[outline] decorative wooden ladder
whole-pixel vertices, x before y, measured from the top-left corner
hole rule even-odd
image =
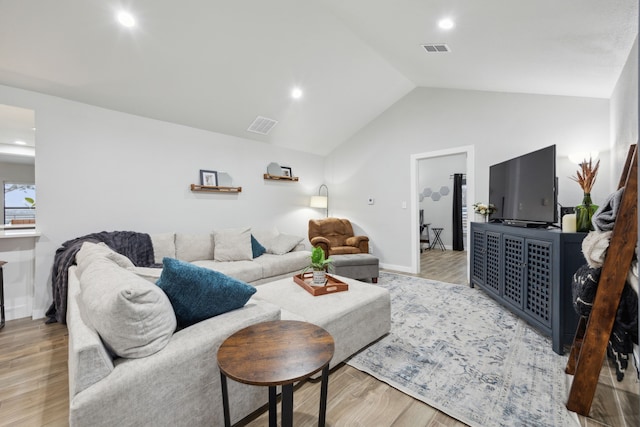
[[[585,416],[589,414],[614,321],[633,256],[637,240],[637,144],[630,147],[618,188],[624,187],[608,250],[603,265],[593,306],[589,318],[581,317],[577,328],[566,369],[566,373],[574,376],[566,407],[570,410]]]

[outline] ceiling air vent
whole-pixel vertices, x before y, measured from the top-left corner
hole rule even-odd
[[[449,47],[445,44],[426,44],[421,46],[429,53],[439,53],[450,52],[450,51]]]
[[[264,135],[267,135],[270,131],[278,122],[278,121],[261,116],[257,116],[256,118],[247,130],[247,131]]]

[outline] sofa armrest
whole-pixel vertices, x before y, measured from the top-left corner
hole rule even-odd
[[[68,357],[69,393],[70,400],[77,394],[106,377],[113,371],[114,367],[111,356],[104,346],[97,332],[86,321],[86,316],[83,312],[80,297],[80,285],[76,274],[77,266],[69,267],[68,278],[67,311],[66,316],[69,344]]]
[[[252,299],[243,307],[198,323],[175,333],[164,349],[148,357],[136,359],[116,359],[113,372],[89,388],[78,394],[70,402],[70,426],[81,426],[146,425],[154,423],[161,426],[184,425],[223,425],[220,377],[216,356],[219,347],[226,338],[238,330],[253,324],[280,318],[280,309],[275,305]],[[230,380],[228,384],[232,423],[237,422],[266,403],[268,396],[266,387],[249,386]]]
[[[367,236],[354,236],[346,239],[345,243],[347,246],[351,246],[356,247],[360,250],[361,253],[368,253],[369,251],[368,245],[369,239]]]

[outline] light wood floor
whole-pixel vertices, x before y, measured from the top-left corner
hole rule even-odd
[[[42,320],[19,319],[8,322],[0,332],[0,426],[66,426],[68,417],[67,350],[68,343],[66,326],[58,324],[45,325]],[[330,378],[327,418],[327,426],[417,426],[444,427],[465,425],[442,413],[347,365],[342,364],[332,371]],[[608,361],[604,362],[590,418],[580,417],[582,427],[603,426],[640,426],[638,384],[632,368],[628,370],[623,383],[618,383]],[[466,253],[462,252],[432,250],[422,253],[422,276],[451,283],[466,283]],[[319,382],[307,381],[297,386],[294,399],[294,422],[296,426],[316,426],[319,397]],[[266,410],[238,424],[242,426],[259,427],[268,425]]]

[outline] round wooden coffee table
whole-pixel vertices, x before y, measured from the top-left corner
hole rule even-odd
[[[277,426],[277,405],[276,386],[282,386],[282,427],[291,427],[293,423],[293,383],[307,378],[321,370],[322,374],[319,420],[319,426],[325,426],[329,364],[334,352],[334,341],[331,335],[321,327],[307,322],[278,320],[255,324],[236,332],[224,341],[218,351],[217,358],[221,376],[225,426],[230,426],[230,418],[227,385],[226,381],[227,377],[242,383],[269,387],[269,426]]]

